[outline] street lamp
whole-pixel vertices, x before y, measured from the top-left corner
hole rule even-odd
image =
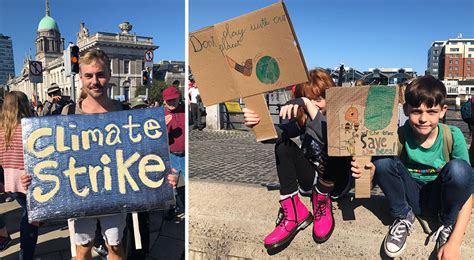
[[[344,64],[341,64],[341,66],[339,68],[338,81],[337,86],[342,86],[342,78],[344,71]]]

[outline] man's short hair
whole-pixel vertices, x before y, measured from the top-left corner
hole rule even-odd
[[[444,106],[446,103],[446,97],[447,95],[445,86],[442,82],[430,75],[422,76],[415,79],[409,84],[407,86],[405,92],[405,102],[409,105],[413,107],[418,107],[422,104],[424,104],[429,108],[433,107],[437,105]]]
[[[103,51],[99,49],[88,49],[80,56],[79,63],[80,65],[85,64],[91,64],[95,63],[99,60],[103,62],[108,70],[111,71],[110,68],[110,60],[106,53]]]

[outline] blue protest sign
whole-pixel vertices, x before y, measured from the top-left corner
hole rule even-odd
[[[130,110],[100,114],[39,117],[22,119],[22,125],[25,167],[26,173],[32,176],[32,183],[28,190],[27,201],[30,222],[88,216],[103,215],[123,212],[144,211],[160,208],[168,208],[175,203],[172,188],[165,177],[170,173],[169,147],[163,108]]]

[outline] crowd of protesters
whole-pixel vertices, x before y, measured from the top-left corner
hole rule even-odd
[[[20,246],[19,259],[24,260],[34,259],[35,250],[38,236],[38,230],[43,223],[29,223],[26,202],[26,196],[32,177],[26,173],[24,167],[21,119],[36,116],[50,116],[76,114],[91,114],[132,109],[139,109],[157,107],[161,106],[158,101],[148,102],[144,99],[134,98],[125,103],[110,98],[107,93],[108,85],[111,75],[109,66],[110,61],[106,54],[100,50],[92,49],[84,52],[80,59],[80,79],[82,83],[82,92],[77,102],[62,94],[59,86],[53,83],[47,90],[48,101],[31,103],[23,92],[15,91],[7,92],[1,105],[0,142],[0,159],[1,179],[0,192],[6,192],[4,201],[15,199],[20,205],[23,212],[20,222]],[[128,248],[124,248],[123,239],[124,233],[133,234],[133,227],[131,215],[120,214],[88,218],[79,218],[75,220],[76,259],[92,259],[92,252],[93,248],[100,256],[108,256],[108,259],[146,259],[150,243],[149,222],[151,215],[147,212],[138,213],[143,249],[135,251],[132,234],[132,242]],[[165,116],[165,121],[169,135],[171,170],[172,174],[168,175],[167,180],[174,187],[177,203],[176,208],[170,210],[168,216],[180,217],[180,221],[184,221],[184,184],[185,128],[184,103],[176,86],[170,86],[163,91]],[[0,252],[12,245],[12,240],[8,231],[8,225],[17,225],[13,223],[6,223],[0,214]]]

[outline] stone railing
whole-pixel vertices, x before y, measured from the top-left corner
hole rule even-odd
[[[101,41],[121,42],[130,43],[142,44],[151,45],[153,44],[152,39],[151,37],[146,37],[133,35],[119,34],[109,35],[111,34],[105,34],[97,33],[92,36],[88,38],[78,41],[78,46],[83,46],[87,45],[92,42]]]

